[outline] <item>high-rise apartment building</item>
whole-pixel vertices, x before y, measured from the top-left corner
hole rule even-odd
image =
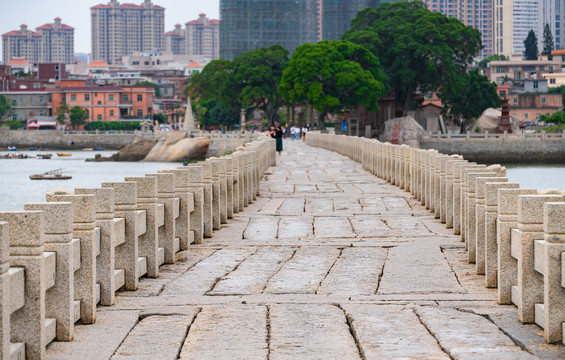
[[[153,4],[150,0],[145,0],[141,5],[129,4],[121,4],[116,0],[112,0],[106,5],[101,4],[91,8],[92,58],[96,61],[105,61],[110,64],[118,63],[121,57],[136,52],[148,52],[161,51],[165,50],[164,8]]]
[[[3,51],[3,61],[6,65],[12,58],[24,58],[31,63],[39,63],[41,56],[41,42],[42,34],[28,30],[27,25],[21,25],[19,32],[18,30],[17,30],[6,33],[2,35]]]
[[[61,23],[61,18],[56,18],[53,24],[46,24],[41,26],[36,29],[42,36],[41,63],[57,63],[72,64],[74,61],[74,28],[70,26]]]
[[[340,39],[343,34],[350,29],[352,20],[356,17],[358,12],[368,7],[377,7],[380,3],[386,1],[376,0],[321,0],[322,18],[322,40],[333,40]]]
[[[512,56],[513,48],[513,5],[513,0],[494,0],[494,25],[493,34],[494,38],[493,45],[493,52],[496,54],[501,54],[508,57]]]
[[[565,49],[565,33],[561,33],[565,30],[565,1],[556,1],[555,12],[552,18],[549,19],[549,23],[554,32],[554,39],[555,49]]]
[[[186,55],[186,31],[183,29],[181,24],[176,24],[174,30],[170,31],[165,34],[165,51],[172,53],[174,55]]]
[[[220,55],[222,59],[232,60],[243,52],[250,51],[279,44],[288,49],[291,53],[300,45],[304,43],[316,43],[318,39],[318,0],[220,0]]]
[[[186,45],[187,55],[205,56],[210,59],[218,59],[220,55],[220,21],[214,19],[210,20],[203,13],[199,15],[199,19],[186,23]]]

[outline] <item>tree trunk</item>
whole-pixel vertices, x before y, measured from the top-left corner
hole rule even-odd
[[[321,112],[319,112],[318,123],[318,129],[321,130],[325,130],[325,118],[327,114],[326,110]]]

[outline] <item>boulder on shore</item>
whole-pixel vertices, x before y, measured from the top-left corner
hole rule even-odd
[[[467,127],[467,131],[473,133],[485,133],[487,130],[490,135],[496,133],[496,128],[498,127],[500,120],[502,114],[500,109],[488,108],[481,115],[478,119]],[[510,117],[512,125],[512,132],[516,133],[520,132],[519,125],[519,121]],[[479,131],[475,131],[476,128]]]
[[[414,118],[410,116],[396,118],[388,120],[384,124],[384,130],[378,139],[382,142],[394,142],[399,144],[403,144],[418,148],[420,147],[419,139],[423,137],[427,137],[427,132]]]
[[[143,160],[143,161],[166,162],[177,162],[189,160],[205,158],[207,152],[210,144],[210,139],[205,137],[192,138],[186,133],[183,132],[170,134],[166,139],[161,140],[151,149]]]

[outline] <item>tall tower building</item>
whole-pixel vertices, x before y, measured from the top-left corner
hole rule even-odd
[[[91,8],[92,55],[94,60],[104,61],[111,64],[118,63],[122,56],[130,55],[136,52],[148,52],[161,51],[165,50],[164,21],[164,8],[153,4],[150,0],[145,0],[141,5],[129,4],[121,4],[116,0],[112,0],[106,5],[101,4]]]
[[[46,24],[41,26],[36,29],[38,33],[42,35],[42,40],[40,62],[45,63],[57,63],[72,64],[74,61],[74,28],[70,26],[61,23],[61,18],[56,18],[53,24]]]
[[[318,0],[220,0],[220,55],[222,59],[232,60],[243,52],[250,51],[279,44],[288,49],[291,53],[300,45],[304,43],[315,43],[318,39]]]
[[[352,20],[356,17],[358,12],[368,7],[377,7],[381,2],[385,2],[387,1],[375,0],[322,0],[322,40],[335,40],[340,39],[343,34],[350,29]]]
[[[550,25],[555,33],[554,34],[554,43],[556,49],[565,49],[565,1],[556,1],[555,12],[549,22]]]
[[[12,58],[24,58],[31,63],[39,63],[41,59],[41,42],[42,34],[28,30],[27,25],[21,25],[21,26],[19,31],[12,31],[2,35],[3,51],[3,61],[6,65]]]
[[[186,47],[187,55],[193,55],[204,56],[212,60],[220,58],[220,21],[212,19],[213,20],[208,19],[204,13],[199,14],[199,19],[186,23]]]
[[[174,30],[170,31],[165,34],[165,51],[169,52],[175,55],[186,55],[186,33],[181,24],[176,24]]]
[[[540,0],[513,0],[513,55],[523,55],[525,49],[524,45],[524,41],[527,37],[530,30],[534,30],[538,39],[538,49],[541,53],[541,49],[539,46],[539,41],[543,34],[543,29],[541,33],[540,31],[541,11]]]
[[[494,9],[494,25],[493,34],[494,38],[493,45],[493,52],[496,54],[501,54],[508,57],[512,56],[514,43],[513,45],[513,0],[495,0]]]

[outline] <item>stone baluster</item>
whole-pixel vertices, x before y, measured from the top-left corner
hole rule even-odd
[[[512,237],[512,254],[517,260],[517,298],[513,297],[513,301],[518,307],[518,319],[524,323],[533,323],[535,320],[535,308],[536,304],[543,303],[544,283],[544,279],[542,274],[535,269],[535,241],[544,239],[543,226],[544,203],[551,202],[563,202],[563,195],[520,195],[518,201],[518,229],[513,230]]]
[[[240,182],[240,195],[241,197],[240,202],[242,201],[242,205],[240,204],[240,210],[241,212],[245,206],[246,208],[249,204],[248,184],[247,161],[247,157],[245,153],[242,148],[239,148],[237,153],[239,157]]]
[[[202,244],[204,236],[204,187],[202,173],[202,167],[198,166],[188,167],[184,166],[177,169],[182,172],[186,172],[188,175],[188,181],[187,188],[193,195],[193,209],[190,215],[190,229],[193,233],[194,244]]]
[[[185,168],[181,167],[176,169],[160,169],[159,173],[171,173],[175,175],[174,180],[175,178],[175,197],[180,199],[179,211],[179,215],[175,223],[175,227],[176,235],[179,239],[180,250],[187,250],[190,244],[194,243],[194,232],[191,228],[191,214],[194,210],[194,194],[189,187],[190,183],[190,171]]]
[[[97,285],[96,259],[100,250],[99,241],[99,233],[96,228],[96,204],[94,195],[87,195],[63,194],[57,191],[47,192],[47,201],[52,202],[71,202],[73,207],[73,237],[80,240],[80,268],[75,270],[74,276],[75,300],[80,301],[80,308],[81,322],[85,324],[92,324],[96,322]]]
[[[100,304],[106,306],[112,306],[115,302],[115,278],[114,274],[115,266],[115,255],[116,239],[123,239],[124,220],[120,218],[115,218],[114,209],[115,204],[114,197],[114,190],[111,188],[94,188],[92,189],[78,188],[73,192],[78,195],[92,195],[95,197],[96,215],[96,226],[100,232],[100,247],[96,262],[97,282],[100,287]],[[119,237],[116,231],[117,228],[120,232]]]
[[[24,292],[25,300],[20,298],[21,307],[11,313],[10,322],[11,343],[25,343],[25,359],[41,360],[45,358],[46,337],[45,333],[45,293],[44,236],[44,216],[42,211],[16,211],[12,212],[0,212],[0,222],[7,222],[10,230],[10,267],[17,267],[24,268],[25,275]]]
[[[114,189],[115,215],[118,218],[123,218],[125,223],[125,241],[121,244],[116,246],[115,251],[115,273],[123,272],[124,276],[124,285],[125,289],[130,291],[137,290],[139,282],[139,267],[138,263],[139,251],[139,235],[146,232],[147,221],[138,221],[138,216],[146,217],[144,211],[137,209],[138,194],[137,183],[130,181],[122,182],[102,183],[102,188],[110,188]],[[115,284],[116,288],[120,288],[118,284]]]
[[[498,197],[498,189],[519,189],[519,183],[497,182],[485,182],[485,201],[486,205],[485,210],[485,284],[486,288],[496,288],[498,283],[498,254],[497,231],[498,205],[499,202]]]
[[[455,235],[461,235],[461,241],[465,242],[464,231],[465,220],[466,198],[467,184],[465,183],[466,177],[466,173],[473,170],[475,171],[486,168],[486,165],[478,165],[474,163],[469,163],[459,167],[459,173],[455,179],[454,184],[454,222],[453,226]]]
[[[227,156],[222,158],[222,160],[225,164],[226,187],[227,205],[227,218],[232,220],[235,209],[234,204],[234,198],[238,199],[237,198],[234,193],[234,170],[233,172],[234,165],[234,161],[231,156]],[[268,163],[269,158],[266,152],[264,159],[266,168],[269,162]],[[269,145],[266,141],[264,145]]]
[[[227,165],[225,159],[219,157],[218,161],[219,165],[220,192],[220,196],[221,204],[220,208],[221,222],[222,224],[226,224],[228,219],[228,197],[227,182],[226,169]]]
[[[505,177],[477,177],[475,180],[475,193],[476,201],[474,239],[476,252],[475,259],[475,272],[480,275],[485,275],[486,257],[486,188],[485,183],[507,183],[508,179]],[[496,253],[496,248],[494,248],[494,253]]]
[[[219,162],[214,158],[209,158],[205,162],[210,168],[212,183],[212,196],[213,230],[221,230],[221,219],[222,215],[221,213],[222,203],[222,199],[220,195],[220,179],[219,175],[220,173],[219,166]]]
[[[565,283],[564,279],[565,269],[563,265],[565,262],[565,203],[554,203],[548,202],[544,204],[544,230],[543,257],[543,276],[544,280],[543,307],[543,319],[544,337],[547,343],[556,343],[564,340],[563,329],[565,322]],[[536,253],[536,258],[540,255]]]
[[[45,227],[45,234],[44,251],[56,253],[55,283],[50,289],[46,290],[45,299],[45,318],[56,318],[56,338],[60,341],[70,341],[75,337],[74,325],[75,321],[74,306],[74,268],[72,238],[73,240],[73,205],[69,202],[52,202],[50,203],[26,203],[23,209],[27,211],[43,211]]]
[[[178,217],[179,199],[175,197],[175,175],[171,173],[158,173],[156,174],[146,174],[146,177],[153,177],[157,178],[157,185],[158,203],[164,205],[164,225],[158,229],[158,235],[159,247],[164,249],[164,262],[167,264],[173,264],[175,261],[175,255],[178,251],[180,246],[180,242],[178,238],[176,238],[176,218]]]
[[[445,195],[442,206],[445,210],[445,220],[446,228],[453,228],[454,210],[454,193],[455,173],[459,174],[459,166],[468,163],[467,161],[462,159],[448,160],[446,164],[446,172],[445,191]]]
[[[449,158],[449,155],[439,154],[435,156],[434,167],[432,190],[433,191],[431,199],[432,199],[431,205],[433,208],[434,218],[439,219],[440,218],[441,208],[441,187],[442,179],[443,175],[441,171],[442,167],[442,163]]]
[[[250,151],[245,151],[246,165],[247,172],[246,177],[247,179],[246,184],[248,200],[248,204],[252,204],[253,203],[255,199],[254,198],[255,193],[254,190],[254,182],[255,184],[254,178],[253,159],[253,155]]]
[[[159,229],[160,225],[159,216],[159,211],[157,183],[157,177],[126,177],[124,181],[136,183],[137,193],[137,201],[136,210],[145,212],[145,232],[137,234],[137,241],[138,257],[145,257],[147,276],[151,278],[155,278],[159,276],[159,267],[161,263],[159,252]]]
[[[9,225],[7,222],[0,222],[0,358],[5,359],[10,359],[11,346],[10,333],[10,308],[9,304],[11,303],[10,290],[10,280],[9,276],[10,260],[9,256],[10,252]]]
[[[203,238],[212,236],[213,228],[213,219],[212,192],[211,173],[210,164],[206,164],[203,162],[196,164],[189,164],[188,167],[191,171],[191,185],[195,188],[202,188],[202,204],[201,202],[203,216],[202,220],[203,224],[203,236],[199,243],[199,237],[195,232],[195,242],[198,244],[203,242]],[[195,196],[195,211],[198,206],[198,202]]]

